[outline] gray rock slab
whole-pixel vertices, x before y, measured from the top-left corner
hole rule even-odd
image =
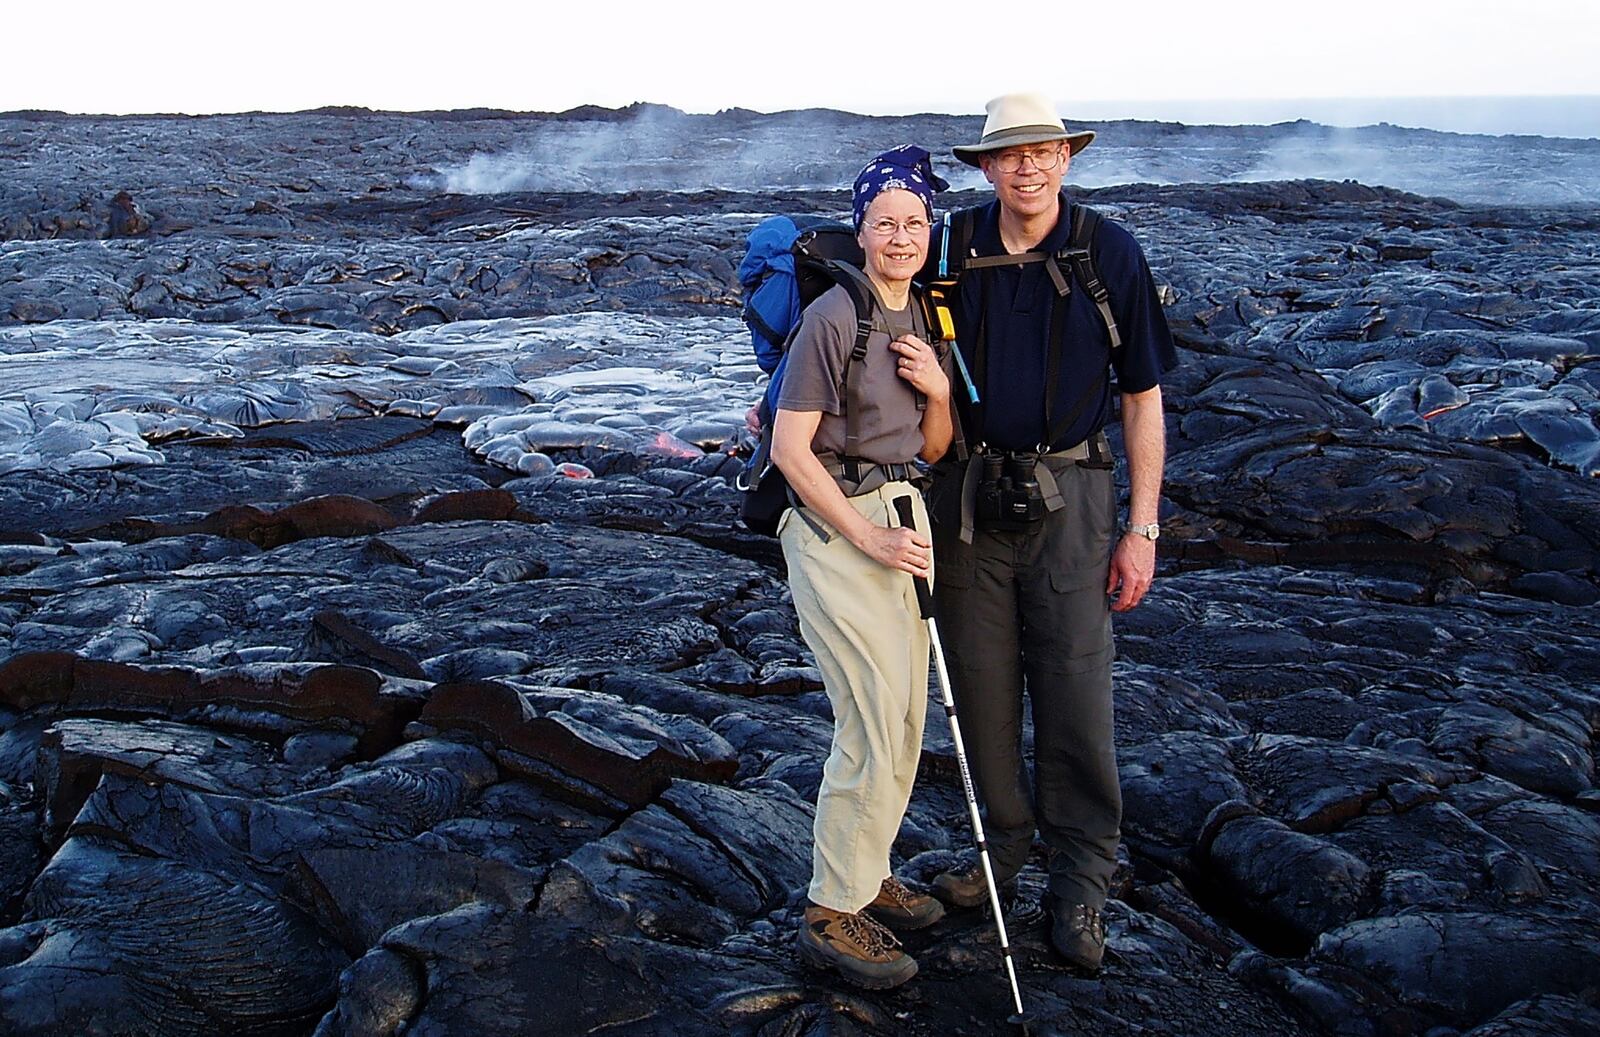
[[[184,568],[176,579],[165,573],[107,583],[88,580],[50,594],[12,634],[17,649],[78,651],[107,657],[194,663],[237,663],[268,647],[286,650],[273,657],[292,660],[317,615],[331,611],[346,616],[380,644],[425,659],[468,644],[522,651],[548,664],[591,656],[662,664],[689,661],[722,645],[718,631],[699,617],[765,577],[751,565],[729,568],[723,557],[674,541],[645,535],[506,523],[434,523],[383,532],[391,557],[361,558],[367,539],[317,538],[290,543],[272,552],[205,562]],[[472,561],[487,537],[500,553],[538,564],[544,577],[510,583],[482,578]],[[169,646],[151,628],[175,607],[215,620],[186,624]],[[626,630],[601,620],[626,612],[636,623]],[[393,564],[393,551],[413,562],[411,566]],[[682,564],[698,555],[702,564]]]
[[[1365,916],[1369,908],[1371,868],[1361,858],[1324,839],[1298,832],[1274,819],[1248,813],[1217,825],[1204,845],[1207,872],[1231,886],[1242,902],[1242,909],[1264,917],[1264,924],[1290,933],[1308,945],[1316,935]]]
[[[1125,814],[1124,827],[1130,839],[1149,844],[1153,852],[1185,856],[1198,839],[1212,810],[1231,800],[1247,798],[1246,786],[1236,773],[1228,744],[1214,737],[1193,732],[1164,735],[1118,752]]]
[[[47,730],[40,744],[41,761],[35,778],[46,806],[46,826],[59,833],[72,821],[105,772],[137,777],[157,783],[174,783],[199,791],[245,796],[283,794],[293,789],[296,773],[279,762],[271,747],[245,738],[221,736],[195,727],[156,720],[125,723],[66,718]]]
[[[0,938],[10,949],[0,967],[0,1012],[17,1035],[43,1035],[93,1027],[200,1037],[208,1033],[277,1034],[310,1027],[334,1000],[336,978],[348,960],[303,913],[286,904],[186,864],[141,856],[80,837],[60,848],[28,892],[23,925]]]
[[[1493,1015],[1511,1005],[1537,995],[1576,994],[1590,984],[1600,965],[1600,939],[1588,919],[1507,919],[1479,913],[1420,913],[1358,922],[1319,938],[1312,957],[1354,967],[1376,978],[1404,1002],[1456,1025]],[[1491,974],[1496,982],[1483,982]]]
[[[1561,1037],[1568,1035],[1593,1031],[1600,1027],[1600,1010],[1579,998],[1560,995],[1540,995],[1510,1006],[1489,1021],[1468,1031],[1467,1037]]]
[[[726,741],[688,717],[674,717],[663,727],[646,707],[621,707],[605,717],[587,711],[593,703],[579,693],[544,697],[545,709],[512,687],[490,681],[438,686],[414,727],[417,732],[439,732],[469,738],[482,744],[503,767],[581,804],[605,813],[626,813],[650,803],[675,777],[717,781],[732,778],[738,766]],[[686,740],[669,733],[671,727],[688,736]],[[573,713],[558,707],[575,702]],[[598,723],[584,719],[585,713]]]
[[[1368,863],[1375,873],[1370,892],[1380,906],[1374,914],[1400,913],[1408,909],[1493,910],[1545,900],[1550,889],[1528,851],[1534,845],[1532,840],[1506,839],[1446,803],[1425,800],[1408,809],[1399,809],[1354,820],[1328,837],[1331,841]]]
[[[1326,832],[1362,814],[1370,804],[1380,801],[1388,787],[1406,782],[1441,787],[1476,776],[1474,770],[1460,765],[1404,756],[1376,749],[1285,735],[1257,735],[1245,741],[1235,759],[1237,769],[1254,786],[1272,789],[1264,798],[1269,811],[1296,830],[1312,833]]]
[[[739,1008],[760,991],[784,984],[784,976],[763,960],[740,956],[737,967],[718,967],[726,956],[626,935],[601,935],[535,914],[507,913],[478,905],[403,926],[384,937],[384,948],[421,965],[428,996],[409,1023],[418,1032],[441,1034],[518,1034],[547,1029],[559,1032],[584,1032],[602,1026],[621,1032],[690,1035],[740,1020]],[[551,984],[550,976],[563,976],[567,982]]]

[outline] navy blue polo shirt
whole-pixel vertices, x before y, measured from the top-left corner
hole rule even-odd
[[[1030,450],[1043,443],[1047,433],[1046,382],[1050,326],[1057,293],[1043,262],[976,270],[962,275],[956,308],[958,346],[980,394],[980,406],[966,409],[983,427],[968,429],[968,441],[1005,449]],[[1128,231],[1107,219],[1099,222],[1091,249],[1124,345],[1114,369],[1117,392],[1140,393],[1158,385],[1162,374],[1176,365],[1176,354],[1154,282],[1140,247]],[[1078,415],[1048,449],[1062,450],[1082,442],[1101,429],[1111,417],[1113,382],[1102,375],[1112,360],[1109,337],[1102,315],[1066,262],[1061,271],[1072,278],[1065,316],[1067,326],[1052,418],[1060,420],[1090,394]],[[970,244],[979,256],[1005,254],[998,227],[999,202],[984,205]],[[1033,251],[1055,252],[1070,247],[1071,228],[1069,200],[1063,192],[1060,218],[1050,233]],[[986,354],[980,367],[977,356],[979,315],[985,311]],[[954,386],[967,404],[965,384]],[[939,241],[939,227],[931,237]]]

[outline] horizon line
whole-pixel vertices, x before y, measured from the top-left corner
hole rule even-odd
[[[830,107],[789,108],[767,111],[734,105],[711,112],[692,111],[669,104],[639,100],[617,107],[588,103],[557,111],[479,106],[447,109],[383,109],[363,105],[333,104],[294,110],[257,109],[226,112],[85,112],[32,108],[0,112],[0,120],[186,119],[313,116],[388,117],[469,121],[475,119],[580,119],[587,114],[619,120],[640,112],[664,112],[692,120],[739,114],[773,117],[813,113],[867,119],[960,118],[978,120],[982,113],[930,111],[907,113],[865,113]],[[1346,123],[1321,121],[1315,114],[1284,118],[1198,119],[1147,116],[1079,117],[1070,121],[1098,125],[1121,123],[1178,126],[1188,128],[1272,128],[1302,123],[1331,130],[1398,129],[1455,136],[1518,137],[1580,141],[1600,139],[1600,132],[1577,134],[1533,130],[1493,132],[1479,129],[1447,129],[1416,122],[1414,113],[1397,114],[1394,121],[1388,118]],[[1600,100],[1600,94],[1430,95],[1382,97],[1213,98],[1152,100],[1104,100],[1080,102],[1085,108],[1122,105],[1155,106],[1166,104],[1187,107],[1214,105],[1369,104],[1391,102],[1516,102]]]
[[[330,103],[310,108],[290,109],[246,109],[227,111],[150,111],[136,112],[82,111],[51,108],[22,108],[0,111],[0,117],[36,115],[59,115],[73,117],[204,117],[211,116],[319,114],[335,110],[390,115],[442,115],[463,112],[487,112],[510,115],[567,115],[577,111],[592,110],[620,113],[639,108],[667,109],[687,116],[705,116],[736,112],[771,115],[820,111],[869,118],[903,118],[925,116],[983,117],[982,111],[950,111],[932,108],[905,112],[868,112],[828,106],[809,106],[763,109],[731,104],[712,110],[686,109],[673,104],[639,99],[617,107],[595,103],[580,103],[564,109],[511,108],[483,105],[454,108],[376,108],[361,104]],[[1598,93],[1327,95],[1235,96],[1130,98],[1081,98],[1070,104],[1099,108],[1108,105],[1161,105],[1254,104],[1424,102],[1481,101],[1600,100]],[[1153,119],[1123,121],[1165,121]]]

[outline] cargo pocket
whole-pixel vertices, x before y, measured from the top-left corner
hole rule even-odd
[[[1109,664],[1113,656],[1110,606],[1105,590],[1115,527],[1115,490],[1111,471],[1068,464],[1058,470],[1052,466],[1065,506],[1048,517],[1045,544],[1037,563],[1047,574],[1046,587],[1036,584],[1035,600],[1042,599],[1040,639],[1048,644],[1046,663],[1059,674],[1078,674]]]
[[[1059,469],[1051,467],[1063,499],[1063,507],[1048,516],[1043,556],[1038,560],[1053,574],[1085,575],[1095,573],[1102,582],[1106,578],[1116,523],[1115,489],[1111,471],[1069,464]]]
[[[1048,661],[1050,666],[1061,673],[1079,673],[1108,664],[1114,656],[1109,598],[1105,595],[1106,565],[1098,568],[1064,572],[1050,572],[1047,617]]]

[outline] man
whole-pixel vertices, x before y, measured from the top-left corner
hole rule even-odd
[[[935,595],[959,713],[982,803],[997,881],[1010,888],[1026,860],[1036,827],[1048,848],[1052,943],[1067,960],[1097,971],[1104,951],[1103,911],[1120,835],[1121,799],[1113,741],[1111,612],[1136,607],[1153,579],[1164,443],[1160,375],[1176,362],[1170,335],[1144,255],[1125,229],[1077,209],[1060,190],[1072,157],[1093,139],[1093,132],[1069,133],[1047,97],[1016,93],[992,100],[980,143],[953,149],[957,158],[981,169],[994,188],[994,202],[947,217],[956,244],[945,248],[946,278],[960,270],[952,298],[959,351],[969,378],[955,387],[971,459],[939,465],[930,497],[936,560]],[[1114,391],[1119,396],[1131,491],[1130,515],[1118,538],[1112,461],[1102,428],[1112,417]],[[971,907],[988,901],[982,869],[974,865],[937,876],[936,893],[954,906]],[[1032,705],[1035,771],[1030,795],[1021,744],[1024,689]],[[923,278],[938,281],[941,225]]]

